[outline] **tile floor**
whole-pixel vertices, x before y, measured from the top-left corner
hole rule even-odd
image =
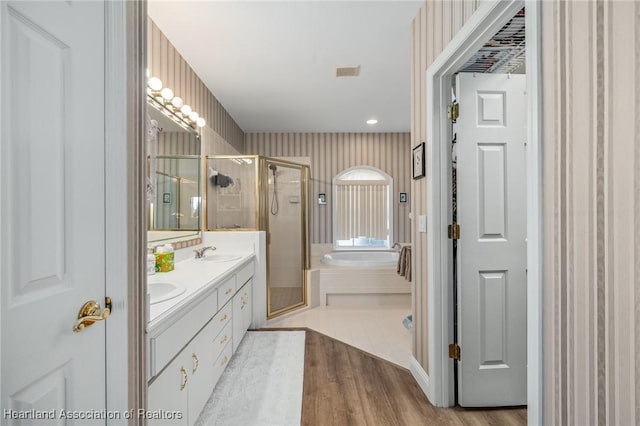
[[[277,318],[268,322],[266,326],[270,328],[289,327],[307,327],[370,353],[408,369],[411,355],[411,333],[403,326],[402,321],[410,312],[410,307],[383,307],[351,308],[332,306],[323,306],[297,313],[293,313],[281,318]]]

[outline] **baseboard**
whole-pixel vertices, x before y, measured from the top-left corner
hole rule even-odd
[[[430,380],[429,376],[413,355],[410,360],[410,371],[412,375],[429,401],[433,404],[432,391]]]

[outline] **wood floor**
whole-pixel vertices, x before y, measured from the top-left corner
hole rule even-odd
[[[409,371],[307,328],[306,336],[302,418],[302,426],[348,426],[369,425],[373,426],[484,425],[526,425],[526,408],[480,410],[476,409],[445,409],[433,407],[420,389]]]

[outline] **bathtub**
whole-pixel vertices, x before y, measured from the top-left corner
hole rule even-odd
[[[320,253],[312,261],[312,268],[317,272],[318,292],[319,306],[368,307],[379,306],[400,307],[410,309],[411,305],[411,284],[396,272],[399,253],[394,251],[366,251],[333,251],[324,255]]]
[[[392,267],[397,266],[399,255],[399,253],[395,251],[335,251],[324,255],[321,259],[322,263],[330,265],[352,267],[366,267],[370,268],[387,267]]]

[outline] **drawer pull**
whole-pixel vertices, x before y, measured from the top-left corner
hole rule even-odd
[[[220,322],[224,322],[228,317],[226,313],[221,319],[220,317]]]
[[[199,362],[198,357],[196,353],[194,353],[192,354],[192,358],[194,362],[194,364],[192,370],[192,374],[193,374],[197,371],[199,364]]]
[[[233,292],[233,288],[230,288],[225,291],[225,295],[228,295],[232,293]]]
[[[228,336],[226,334],[223,339],[220,340],[220,344],[222,345],[223,344],[228,340]]]
[[[182,368],[180,370],[183,376],[183,380],[180,388],[181,392],[185,388],[187,384],[188,378],[187,372],[184,367],[180,367]]]
[[[225,356],[220,365],[221,366],[225,366],[228,361],[228,357],[226,356]]]

